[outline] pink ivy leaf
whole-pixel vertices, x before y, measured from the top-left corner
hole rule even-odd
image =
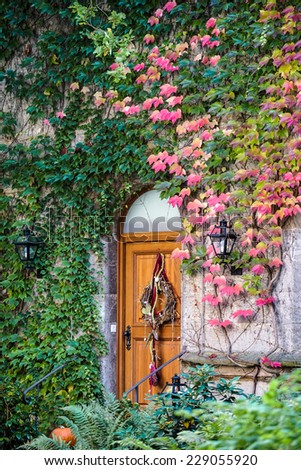
[[[114,99],[118,97],[118,92],[115,90],[110,90],[106,92],[105,97],[106,98],[111,99],[109,100]]]
[[[160,160],[157,161],[153,164],[152,168],[155,172],[156,173],[160,171],[165,171],[166,167],[166,164]]]
[[[160,156],[156,155],[153,154],[149,156],[147,160],[147,162],[151,165],[159,159],[159,157]]]
[[[43,120],[43,124],[48,126],[51,125],[49,119],[46,118]]]
[[[217,55],[210,58],[210,65],[215,66],[216,66],[220,59],[221,58],[220,55]]]
[[[128,106],[124,107],[122,111],[126,116],[131,115],[133,115],[139,113],[140,111],[141,110],[139,105],[131,105],[133,106]]]
[[[212,260],[210,259],[206,261],[202,264],[203,269],[204,268],[206,268],[211,266],[212,264]]]
[[[193,211],[198,212],[203,205],[198,199],[195,199],[195,200],[188,203],[187,206],[187,211]]]
[[[201,175],[191,174],[187,177],[187,182],[188,186],[195,186],[200,182],[202,178]]]
[[[212,246],[213,245],[209,245],[206,250],[206,254],[209,256],[210,256],[214,254],[214,250]],[[204,217],[200,217],[204,219],[205,218],[206,218],[207,221],[207,219],[206,216]],[[197,218],[198,220],[198,217]]]
[[[212,17],[206,22],[206,27],[207,29],[212,28],[214,28],[216,24],[216,19]]]
[[[167,10],[165,11],[169,12],[178,5],[177,4],[175,1],[170,1],[168,2],[164,5],[163,10]]]
[[[208,46],[209,46],[210,49],[214,49],[213,48],[218,46],[220,43],[220,41],[216,40],[215,41],[211,41]]]
[[[169,173],[172,174],[176,174],[177,176],[186,175],[186,172],[182,166],[178,164],[173,164],[170,168]]]
[[[165,84],[161,86],[160,87],[160,96],[166,96],[168,99],[172,94],[177,92],[177,86],[173,86],[169,84]]]
[[[227,319],[223,321],[219,321],[218,319],[210,319],[212,320],[208,320],[208,324],[213,327],[215,326],[227,328],[225,327],[230,326],[233,324],[232,321]]]
[[[64,119],[62,118],[66,117],[66,114],[62,111],[60,111],[56,113],[56,116],[60,119]]]
[[[210,35],[206,35],[200,38],[202,46],[203,47],[209,44],[210,43],[211,37]]]
[[[235,318],[239,317],[243,317],[245,318],[249,316],[252,316],[254,313],[251,309],[245,310],[240,309],[232,313],[232,316]]]
[[[219,36],[220,32],[225,32],[224,28],[223,30],[221,30],[218,28],[214,28],[212,31],[212,36]]]
[[[70,85],[70,89],[73,91],[75,91],[79,89],[79,84],[78,82],[74,82]]]
[[[252,271],[255,275],[260,275],[264,273],[265,272],[265,268],[261,265],[257,264],[253,266]]]
[[[219,296],[216,297],[211,294],[207,294],[202,298],[202,302],[207,302],[214,306],[215,306],[222,302],[224,300]]]
[[[284,264],[283,263],[279,258],[276,257],[272,259],[269,264],[270,267],[275,267],[279,268],[279,267]]]
[[[216,285],[221,286],[225,286],[227,281],[226,280],[225,276],[216,276],[213,281],[213,284]]]
[[[159,18],[154,16],[152,16],[148,19],[148,23],[152,26],[159,23]]]
[[[183,97],[182,95],[180,96],[172,96],[170,97],[166,100],[169,105],[170,106],[174,107],[175,105],[183,103],[182,102]]]
[[[150,115],[150,119],[154,122],[152,123],[156,123],[159,119],[160,117],[160,113],[159,110],[156,110]]]
[[[163,9],[159,9],[161,8],[158,9],[155,11],[154,16],[158,17],[156,18],[160,18],[162,17],[164,12],[163,13]]]
[[[271,367],[277,368],[278,367],[282,367],[282,364],[280,362],[276,361],[271,361],[268,357],[264,356],[260,358],[260,359],[262,363],[262,364],[266,364]]]
[[[232,325],[233,324],[231,320],[225,319],[227,320],[225,320],[221,322],[220,321],[220,326],[225,328]]]
[[[135,65],[133,69],[134,71],[138,72],[144,69],[145,68],[145,64],[144,63],[140,63],[136,65]]]
[[[282,363],[276,361],[272,361],[271,363],[270,361],[270,366],[274,368],[282,367]]]
[[[185,259],[189,259],[190,257],[190,255],[189,250],[181,250],[178,248],[177,248],[172,252],[171,257],[173,259],[178,259],[182,260]]]
[[[213,275],[211,273],[208,273],[204,276],[203,281],[204,285],[206,283],[211,283],[213,279]]]
[[[206,141],[214,139],[213,138],[212,133],[206,130],[200,135],[202,136],[200,136],[202,140]]]
[[[190,188],[184,188],[180,191],[179,195],[183,197],[188,196],[190,196],[191,191]]]
[[[210,265],[210,271],[211,273],[215,273],[220,272],[220,265],[218,264],[213,264],[215,265]]]
[[[248,256],[255,257],[258,255],[258,250],[256,248],[252,248],[249,252],[248,254],[250,255]]]
[[[174,207],[176,206],[181,207],[181,206],[183,202],[183,201],[182,197],[176,195],[174,196],[173,196],[168,199],[168,203]]]
[[[238,284],[237,284],[233,286],[223,286],[220,288],[220,292],[221,294],[230,296],[233,295],[238,295],[243,291],[243,287]]]
[[[136,83],[139,84],[144,83],[148,80],[148,76],[146,74],[142,74],[136,79]]]
[[[177,110],[170,113],[170,117],[169,118],[172,123],[175,124],[175,123],[179,118],[180,120],[182,116],[182,112],[180,108],[178,109]]]
[[[143,39],[144,41],[147,45],[154,42],[155,40],[154,36],[150,34],[146,34]]]
[[[214,211],[217,212],[215,213],[222,212],[226,209],[226,206],[223,204],[218,204],[220,203],[216,204],[214,207]]]
[[[227,203],[231,198],[230,194],[228,193],[223,193],[218,196],[212,195],[208,198],[208,202],[207,200],[209,206],[214,206],[220,203]]]
[[[125,106],[125,102],[123,101],[119,101],[119,100],[115,102],[114,101],[113,105],[112,105],[116,112],[117,111],[121,111]]]
[[[177,164],[178,162],[178,158],[176,154],[172,154],[174,155],[168,155],[165,159],[164,161],[169,165],[172,166],[173,164]],[[181,191],[180,194],[181,196]]]
[[[272,303],[276,300],[274,297],[270,296],[270,297],[263,298],[259,298],[256,300],[256,304],[257,306],[261,306]]]
[[[261,357],[260,359],[263,364],[266,363],[270,363],[271,362],[269,358],[265,356]]]

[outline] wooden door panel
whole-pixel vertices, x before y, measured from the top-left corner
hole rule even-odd
[[[146,381],[139,386],[138,393],[138,399],[140,404],[144,404],[147,403],[147,395],[154,394],[161,392],[167,381],[171,383],[171,378],[174,374],[179,373],[179,360],[176,360],[167,366],[158,373],[159,377],[159,384],[152,387],[152,393],[150,393],[150,386],[148,381]],[[147,354],[146,348],[149,350],[145,344],[144,338],[135,338],[133,346],[134,350],[133,359],[134,364],[132,376],[133,384],[128,381],[128,388],[139,381],[143,377],[149,374],[149,362],[145,358],[146,352]],[[170,340],[168,341],[162,341],[158,343],[158,354],[160,358],[160,362],[163,363],[172,357],[179,353],[179,341]],[[135,391],[128,395],[130,399],[135,400]]]
[[[155,343],[158,360],[157,366],[162,364],[180,352],[180,312],[181,308],[180,289],[180,262],[170,258],[171,252],[181,244],[173,241],[164,241],[162,242],[135,242],[126,244],[124,258],[122,292],[123,305],[120,309],[121,313],[122,328],[123,332],[127,326],[131,326],[131,350],[126,350],[124,338],[120,337],[120,345],[119,352],[123,357],[124,373],[119,374],[119,390],[123,392],[131,387],[150,372],[151,353],[150,346],[147,342],[148,333],[152,330],[142,317],[140,298],[145,288],[151,281],[158,252],[163,253],[166,272],[177,299],[177,315],[175,321],[163,324],[159,329],[159,340]],[[179,372],[179,362],[178,360],[162,369],[159,374],[160,380],[158,386],[152,386],[152,394],[160,392],[167,381],[171,379],[172,375]],[[147,380],[139,389],[139,403],[145,403],[145,394],[149,393],[150,386]]]

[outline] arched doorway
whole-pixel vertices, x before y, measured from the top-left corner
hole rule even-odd
[[[120,396],[150,372],[150,367],[155,355],[157,367],[167,361],[180,352],[181,281],[179,260],[171,258],[171,254],[174,249],[181,246],[176,240],[181,227],[180,215],[177,208],[172,208],[165,200],[161,200],[158,191],[153,190],[145,193],[136,199],[129,209],[121,227],[119,250],[118,314],[117,381],[118,395]],[[158,335],[155,339],[151,334],[152,330],[142,311],[141,296],[154,277],[154,271],[158,265],[158,259],[163,263],[168,282],[176,299],[176,314],[174,320],[165,322],[158,328]],[[145,403],[145,394],[160,392],[165,384],[175,373],[179,373],[179,361],[175,361],[164,368],[158,375],[158,384],[151,386],[148,380],[139,387],[139,403]],[[164,307],[167,298],[162,292],[155,309]],[[128,396],[134,400],[134,395]]]

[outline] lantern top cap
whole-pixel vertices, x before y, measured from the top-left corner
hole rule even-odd
[[[31,232],[28,226],[26,225],[24,225],[23,228],[23,233],[25,237],[29,236],[31,233]]]
[[[14,241],[12,242],[16,245],[40,245],[44,243],[43,241],[38,239],[32,232],[27,225],[24,225],[22,229],[23,231],[23,235],[21,235]]]

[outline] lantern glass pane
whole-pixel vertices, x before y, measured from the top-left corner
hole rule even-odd
[[[27,246],[22,245],[18,245],[20,246],[17,246],[17,251],[21,261],[25,261],[28,260],[28,253]]]
[[[222,238],[221,238],[219,243],[220,253],[221,254],[223,255],[227,254],[227,241],[228,241],[226,237]]]

